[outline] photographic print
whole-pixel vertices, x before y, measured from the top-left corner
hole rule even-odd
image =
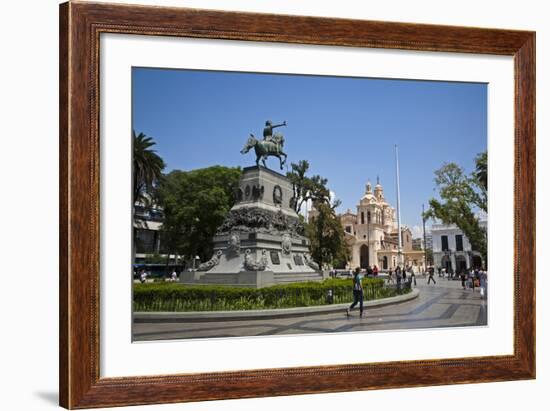
[[[487,264],[487,83],[477,83],[191,70],[136,67],[132,68],[133,192],[133,341],[138,341],[349,332],[374,332],[383,330],[486,326],[489,276]]]

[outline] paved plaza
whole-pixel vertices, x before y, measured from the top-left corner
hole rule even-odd
[[[426,285],[426,279],[419,275],[417,288],[421,291],[417,299],[389,306],[367,309],[363,318],[359,318],[359,311],[354,311],[349,319],[344,312],[288,318],[228,321],[188,322],[139,322],[134,324],[134,341],[177,339],[277,335],[356,331],[368,331],[402,329],[481,326],[487,325],[487,300],[481,299],[479,291],[463,290],[459,281],[451,281],[436,277],[437,284]]]

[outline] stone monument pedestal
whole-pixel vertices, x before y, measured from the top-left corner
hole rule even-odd
[[[293,207],[294,200],[292,186],[287,177],[261,166],[244,168],[236,195],[236,202],[219,228],[213,240],[214,254],[210,260],[200,265],[196,272],[183,272],[180,277],[181,282],[187,284],[215,284],[259,288],[277,284],[307,281],[321,281],[324,277],[318,267],[311,259],[309,252],[309,241],[304,235],[304,226]]]

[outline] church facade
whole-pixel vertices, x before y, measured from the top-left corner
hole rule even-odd
[[[346,242],[350,250],[351,259],[348,263],[348,268],[360,267],[364,269],[376,266],[381,270],[393,269],[400,264],[399,255],[397,219],[395,209],[385,200],[383,188],[378,179],[373,191],[370,181],[367,183],[365,192],[360,200],[355,213],[348,209],[346,213],[340,215],[340,220],[346,235]],[[401,229],[402,249],[402,264],[413,267],[416,272],[424,271],[424,251],[413,246],[413,241],[411,229],[402,225]]]

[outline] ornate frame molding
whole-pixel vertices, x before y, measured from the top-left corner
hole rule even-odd
[[[268,396],[527,379],[535,378],[535,32],[277,15],[225,12],[193,9],[70,2],[60,5],[60,405],[69,408],[83,408]],[[502,356],[309,367],[170,375],[149,377],[100,378],[99,367],[99,195],[99,53],[101,33],[113,33],[295,43],[430,51],[495,54],[514,56],[515,67],[515,187],[522,187],[515,195],[514,282],[514,355]]]

